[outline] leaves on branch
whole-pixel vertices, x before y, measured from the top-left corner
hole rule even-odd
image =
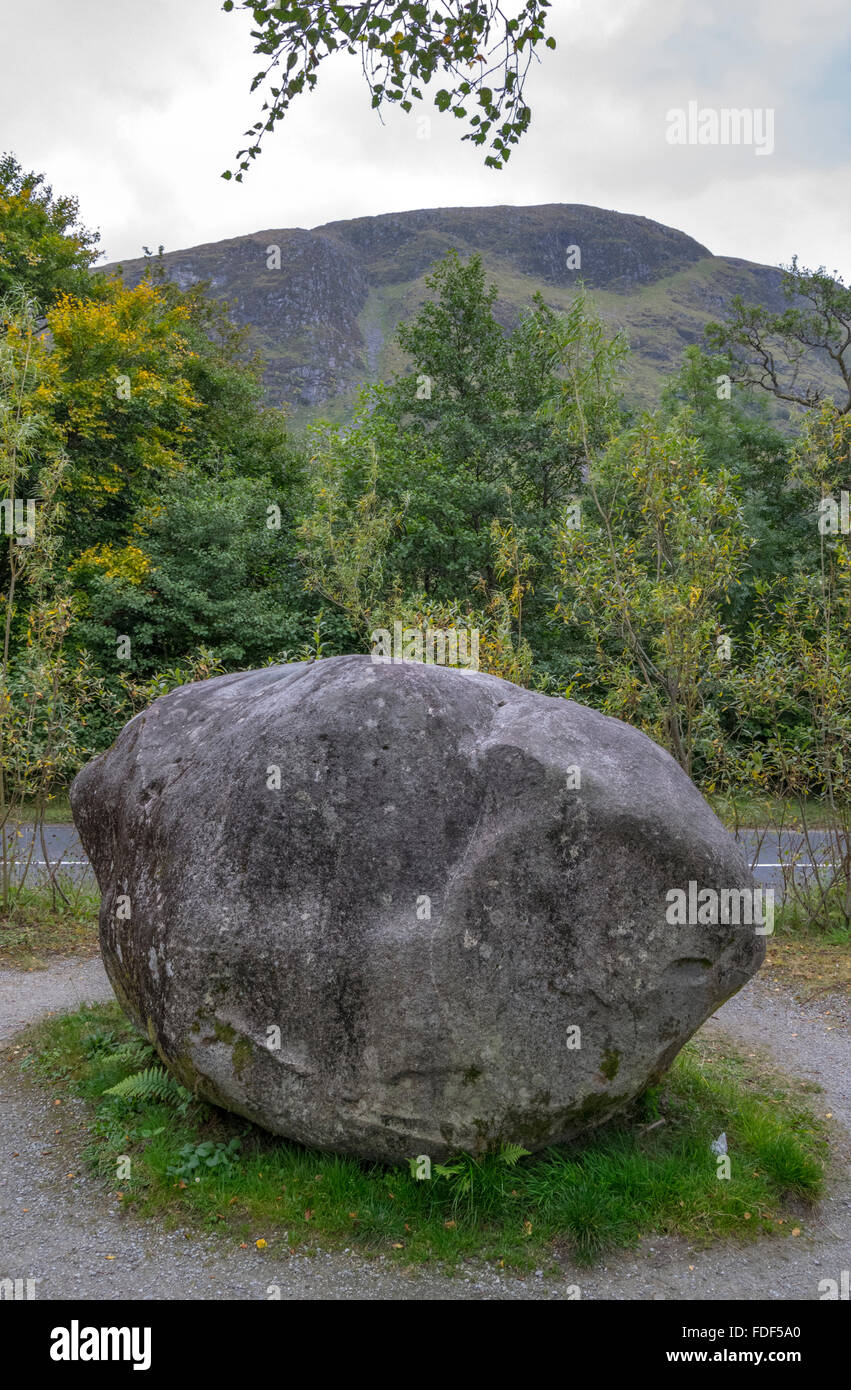
[[[839,377],[840,394],[833,398],[842,415],[851,411],[851,290],[837,275],[830,276],[822,266],[814,272],[799,266],[795,257],[790,266],[784,269],[783,292],[789,306],[777,313],[761,305],[748,305],[738,296],[733,298],[728,321],[706,325],[706,339],[712,350],[726,354],[731,362],[731,379],[747,387],[757,387],[774,395],[778,399],[809,409],[818,408],[827,397],[826,372],[814,373],[816,367],[828,368]]]
[[[256,3],[225,0],[224,11],[249,10],[254,22],[255,52],[270,61],[252,80],[252,92],[267,85],[261,118],[246,133],[250,143],[236,154],[237,169],[224,171],[222,178],[240,181],[261,150],[262,137],[285,117],[294,98],[315,88],[322,59],[341,49],[359,55],[374,110],[395,103],[408,113],[414,100],[424,100],[422,89],[438,73],[448,84],[437,93],[434,103],[440,111],[451,110],[457,119],[468,120],[470,128],[461,138],[491,148],[484,164],[500,170],[530,124],[532,111],[524,101],[524,83],[537,46],[555,47],[555,39],[544,36],[551,0],[523,0],[517,15],[509,16],[500,0],[445,0],[429,4],[401,4],[393,0],[374,0],[366,4],[308,3]],[[474,92],[481,110],[471,117],[460,99]]]

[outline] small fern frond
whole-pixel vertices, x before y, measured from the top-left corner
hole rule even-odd
[[[520,1145],[514,1144],[504,1144],[499,1151],[499,1159],[501,1163],[508,1167],[514,1167],[522,1157],[530,1156],[530,1152]]]
[[[192,1094],[174,1080],[162,1067],[152,1067],[143,1071],[132,1074],[104,1092],[104,1094],[128,1101],[148,1101],[153,1100],[166,1103],[175,1103],[186,1102],[192,1099]]]
[[[152,1061],[156,1054],[151,1045],[142,1039],[134,1039],[122,1044],[109,1054],[109,1062],[135,1066],[140,1069],[148,1062]]]

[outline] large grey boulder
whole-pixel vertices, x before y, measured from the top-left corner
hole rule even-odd
[[[531,1150],[574,1137],[623,1108],[666,1068],[689,1037],[761,964],[765,940],[751,923],[673,922],[670,895],[753,887],[743,854],[673,759],[637,730],[575,703],[526,691],[494,677],[432,665],[374,662],[367,656],[348,656],[227,676],[179,688],[130,721],[109,751],[83,768],[71,791],[73,814],[103,893],[100,930],[104,962],[117,995],[177,1077],[210,1100],[304,1144],[390,1161],[517,1142]]]

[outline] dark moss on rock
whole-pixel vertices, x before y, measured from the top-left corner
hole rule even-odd
[[[620,1063],[620,1053],[617,1049],[609,1048],[605,1051],[600,1070],[607,1080],[611,1081],[617,1075]]]

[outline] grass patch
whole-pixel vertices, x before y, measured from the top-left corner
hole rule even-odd
[[[777,905],[774,936],[767,938],[767,958],[761,974],[790,989],[802,1000],[809,1001],[827,995],[839,995],[851,1000],[851,935],[845,914],[844,884],[838,881],[823,895],[814,888],[798,886]]]
[[[847,915],[845,883],[838,875],[821,890],[814,884],[790,884],[782,900],[777,906],[775,920],[775,932],[780,935],[791,936],[801,939],[809,938],[848,949],[851,945],[851,925]]]
[[[99,894],[95,883],[77,880],[67,873],[60,877],[60,884],[68,899],[66,903],[58,893],[54,896],[49,886],[36,882],[15,890],[13,901],[8,911],[0,910],[0,968],[41,969],[48,959],[55,956],[91,956],[97,952]]]
[[[795,831],[802,828],[802,808],[809,830],[826,829],[844,825],[847,809],[834,812],[828,802],[813,800],[784,799],[743,794],[732,796],[704,793],[705,797],[718,817],[728,829],[746,828]]]
[[[53,794],[43,807],[37,808],[34,803],[24,801],[17,810],[17,819],[22,823],[31,823],[36,820],[37,812],[46,824],[69,824],[73,822],[68,790],[63,790]]]
[[[477,1160],[462,1154],[419,1181],[407,1165],[393,1167],[310,1151],[202,1103],[172,1084],[170,1097],[160,1099],[166,1074],[156,1070],[148,1098],[105,1094],[123,1080],[158,1064],[146,1040],[136,1034],[115,1003],[46,1020],[25,1033],[15,1054],[25,1071],[56,1094],[74,1091],[92,1104],[91,1142],[86,1156],[126,1206],[171,1223],[220,1230],[232,1241],[257,1244],[258,1250],[346,1246],[368,1254],[380,1252],[411,1265],[435,1262],[448,1269],[464,1259],[487,1260],[502,1268],[554,1270],[563,1256],[584,1263],[654,1233],[682,1236],[695,1243],[781,1232],[801,1223],[801,1212],[821,1194],[827,1147],[824,1125],[809,1112],[803,1087],[714,1041],[692,1041],[679,1057],[662,1085],[643,1097],[629,1120],[611,1124],[583,1145],[550,1149],[532,1157],[508,1151]],[[733,1169],[730,1181],[718,1179],[710,1144],[724,1130]],[[130,1176],[117,1177],[122,1154],[131,1158]]]
[[[767,959],[760,975],[792,990],[800,999],[807,1001],[835,993],[851,1000],[851,933],[846,915],[842,870],[828,887],[825,870],[825,893],[790,874],[785,894],[776,902],[774,936],[767,938]],[[782,828],[800,836],[800,844],[795,843],[795,858],[810,860],[817,849],[810,849],[804,835],[801,802],[742,796],[732,799],[715,795],[707,798],[722,822],[731,830],[741,827],[774,830]],[[807,831],[842,829],[848,822],[847,807],[834,812],[826,802],[808,801],[803,808]]]
[[[759,974],[793,991],[798,998],[806,1002],[830,995],[838,995],[851,1000],[851,938],[846,934],[844,940],[820,939],[811,933],[790,939],[776,936],[768,939],[767,959]]]

